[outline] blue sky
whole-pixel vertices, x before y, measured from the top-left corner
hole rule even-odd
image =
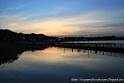
[[[71,35],[77,36],[82,35],[89,35],[87,36],[94,35],[124,35],[123,33],[124,31],[124,0],[0,0],[0,28],[4,29],[8,29],[19,32],[28,33],[42,33],[48,35],[58,36]]]

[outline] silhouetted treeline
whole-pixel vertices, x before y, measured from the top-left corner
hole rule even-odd
[[[43,34],[34,34],[36,33],[26,34],[13,32],[9,30],[5,29],[1,29],[0,32],[0,42],[12,42],[16,43],[14,42],[19,43],[52,43],[57,42],[61,41],[59,42],[64,41],[95,41],[93,40],[97,41],[98,39],[98,41],[103,40],[124,40],[124,35],[123,37],[111,36],[96,37],[64,37],[60,38],[47,36]]]
[[[26,34],[13,32],[9,30],[0,30],[0,42],[5,42],[18,43],[46,43],[55,42],[57,38],[56,37],[52,37],[46,36],[42,34],[33,34],[35,33],[30,34]]]

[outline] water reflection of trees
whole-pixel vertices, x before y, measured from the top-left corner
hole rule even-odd
[[[0,65],[6,63],[11,63],[19,58],[19,54],[20,56],[22,52],[23,53],[25,51],[29,51],[42,50],[48,47],[47,45],[41,46],[37,46],[33,47],[35,46],[30,47],[24,46],[18,46],[11,44],[13,45],[9,44],[4,45],[6,44],[2,45],[0,43]]]

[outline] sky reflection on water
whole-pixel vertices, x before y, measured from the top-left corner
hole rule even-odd
[[[20,54],[18,59],[11,63],[7,63],[0,65],[0,82],[3,83],[23,83],[21,82],[26,83],[28,82],[33,83],[42,83],[40,82],[49,83],[69,83],[70,79],[73,78],[99,78],[97,77],[106,78],[110,78],[108,77],[115,78],[119,77],[123,78],[124,72],[124,59],[123,54],[115,53],[103,52],[99,52],[84,50],[80,50],[64,48],[52,47],[50,47],[43,50],[33,51],[29,51],[23,52],[21,55]]]

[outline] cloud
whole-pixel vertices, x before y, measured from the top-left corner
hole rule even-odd
[[[56,36],[63,35],[82,35],[99,34],[108,34],[113,33],[111,34],[121,33],[123,32],[124,22],[122,18],[123,18],[123,16],[124,12],[120,11],[110,11],[112,12],[106,11],[90,11],[86,12],[83,12],[79,14],[75,15],[65,16],[53,16],[47,17],[47,16],[43,18],[38,18],[34,20],[30,20],[35,17],[31,15],[16,15],[10,16],[8,15],[0,16],[0,19],[3,19],[1,20],[0,21],[0,27],[2,28],[6,28],[10,29],[14,31],[20,32],[31,33],[42,33],[48,35],[58,35]]]

